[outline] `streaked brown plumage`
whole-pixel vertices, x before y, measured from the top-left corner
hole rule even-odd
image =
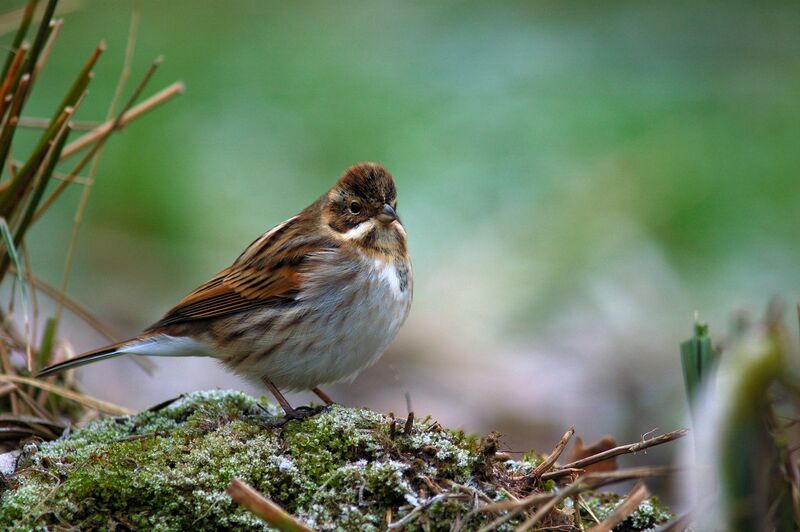
[[[331,190],[298,214],[256,239],[231,265],[189,294],[140,336],[46,368],[39,375],[46,375],[95,361],[126,354],[161,356],[203,355],[216,357],[236,373],[265,382],[288,413],[295,412],[278,389],[312,389],[326,401],[330,400],[316,386],[350,377],[377,359],[390,344],[407,315],[412,299],[412,276],[404,229],[396,214],[396,190],[391,174],[376,163],[360,163],[347,169]]]

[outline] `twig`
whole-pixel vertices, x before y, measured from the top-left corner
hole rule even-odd
[[[540,503],[545,503],[530,519],[521,525],[521,530],[528,530],[532,527],[559,502],[581,492],[624,481],[659,476],[663,476],[674,473],[678,469],[671,467],[642,467],[638,468],[631,468],[615,471],[590,473],[580,477],[572,483],[555,493],[535,493],[517,501],[504,501],[484,506],[479,511],[486,512],[495,512],[508,510],[509,511],[482,528],[478,532],[487,532],[493,530],[527,509]],[[547,512],[542,512],[542,508],[547,508]],[[558,500],[552,502],[553,498]]]
[[[104,323],[97,318],[85,307],[67,295],[59,292],[58,289],[35,276],[36,275],[32,275],[28,278],[32,286],[57,302],[60,299],[64,307],[83,320],[111,343],[117,342],[119,339]],[[153,362],[143,357],[134,357],[131,359],[146,372],[151,373],[154,368]],[[14,337],[15,329],[5,329]],[[9,320],[1,325],[6,327],[12,324]],[[23,338],[19,337],[15,342],[24,342]],[[10,271],[15,272],[12,264]],[[17,400],[12,395],[12,400]],[[2,315],[0,312],[0,319]]]
[[[6,27],[17,30],[14,37],[9,50],[9,54],[3,67],[1,77],[5,77],[9,71],[10,64],[13,60],[13,56],[23,44],[26,35],[34,16],[36,8],[36,0],[28,0],[26,6],[16,11],[0,15],[0,19],[12,18],[13,24],[6,24]],[[4,26],[0,22],[0,29]]]
[[[580,494],[576,494],[572,496],[573,519],[574,525],[578,530],[582,532],[585,530],[583,524],[580,513]]]
[[[549,472],[541,475],[541,480],[550,480],[560,478],[565,476],[576,475],[582,474],[585,470],[581,468],[569,468],[563,467]]]
[[[183,92],[185,88],[182,82],[175,82],[139,104],[131,108],[130,110],[123,114],[117,125],[117,129],[122,128],[149,111],[162,104]],[[61,160],[64,160],[90,145],[106,134],[108,130],[114,128],[114,120],[108,120],[90,132],[67,145],[62,152]]]
[[[22,400],[28,407],[34,415],[44,418],[51,422],[55,421],[50,414],[45,411],[36,401],[21,388],[18,386],[15,392]],[[53,434],[53,438],[57,435]]]
[[[30,290],[31,313],[33,328],[32,341],[36,341],[36,326],[39,322],[39,307],[35,289]],[[32,266],[27,246],[24,242],[21,245],[22,264],[24,265],[26,282],[30,286],[32,286],[32,279],[33,275],[32,270]]]
[[[244,482],[238,479],[233,479],[226,492],[234,501],[265,521],[270,525],[284,532],[312,532],[312,529],[300,522],[276,504],[265,497],[253,488]]]
[[[21,20],[23,16],[24,7],[17,10],[4,12],[0,16],[0,37],[19,28]],[[62,16],[68,13],[78,10],[84,6],[86,0],[63,0],[58,4],[57,13]],[[34,15],[30,18],[33,21],[39,20],[40,15]]]
[[[169,434],[165,431],[156,431],[147,433],[130,435],[112,440],[115,442],[120,442],[135,441],[148,438],[155,437],[163,437]]]
[[[556,474],[568,469],[582,469],[590,465],[619,455],[626,454],[635,453],[648,448],[670,442],[683,437],[690,431],[686,427],[649,439],[644,439],[636,443],[619,446],[567,464],[551,473]],[[551,476],[548,478],[555,478],[555,476]]]
[[[134,414],[132,411],[120,406],[77,392],[37,379],[14,375],[0,374],[0,381],[12,382],[22,384],[26,384],[49,392],[84,405],[109,414],[126,416]]]
[[[51,178],[60,181],[65,181],[71,184],[80,185],[84,186],[89,184],[93,184],[93,181],[90,181],[85,178],[78,176],[72,178],[67,174],[61,173],[63,172],[54,171],[51,176]]]
[[[546,493],[534,493],[522,499],[498,502],[481,507],[478,511],[485,512],[494,512],[498,511],[509,510],[508,512],[481,528],[478,532],[488,532],[496,529],[501,525],[514,517],[528,508],[541,502],[545,502],[552,498],[554,494]]]
[[[580,491],[580,486],[577,482],[560,491],[536,511],[533,516],[532,516],[516,528],[515,532],[524,532],[531,529],[537,524],[560,502]]]
[[[31,81],[32,85],[37,80],[39,75],[51,53],[54,43],[60,32],[63,23],[63,19],[61,20],[50,20],[50,31],[43,49],[32,73]]]
[[[17,329],[11,318],[9,317],[0,309],[0,328],[10,341],[14,348],[23,351],[26,349],[26,340],[23,334],[19,331]],[[34,356],[38,355],[38,351],[34,349]]]
[[[51,23],[57,2],[57,0],[48,0],[42,17],[31,47],[31,53],[27,59],[22,72],[32,75],[38,58],[48,36]]]
[[[639,481],[627,495],[622,503],[614,509],[614,511],[603,521],[590,529],[589,532],[611,532],[615,526],[623,521],[638,508],[641,503],[646,499],[650,497],[650,492],[641,480]]]
[[[589,505],[585,501],[580,493],[578,496],[579,503],[582,507],[596,523],[600,523],[599,519]]]
[[[443,493],[430,498],[429,498],[417,506],[408,514],[401,519],[387,525],[387,529],[392,529],[402,527],[410,522],[424,509],[442,500],[456,498],[462,498],[464,494]]]
[[[564,434],[553,450],[548,456],[531,474],[534,479],[539,477],[553,466],[563,452],[566,446],[574,433],[574,427],[570,427]]]
[[[96,331],[102,335],[105,339],[112,343],[119,341],[119,338],[84,306],[65,294],[61,294],[56,287],[51,285],[32,274],[27,277],[31,285],[55,301],[62,300],[62,305],[88,324]],[[15,269],[12,264],[9,270],[15,274]]]
[[[10,393],[11,392],[17,389],[17,386],[12,383],[9,383],[2,386],[0,386],[0,398],[4,397]]]
[[[9,352],[4,341],[0,341],[0,362],[2,366],[3,373],[7,375],[11,375],[15,373],[14,368],[10,360]],[[12,414],[17,415],[19,412],[19,407],[16,395],[12,393],[10,398]]]
[[[52,205],[77,176],[80,171],[91,161],[92,163],[86,181],[86,186],[81,196],[81,203],[88,200],[89,189],[93,184],[100,153],[111,134],[119,129],[122,118],[140,95],[146,85],[162,62],[161,57],[155,59],[113,122],[111,127],[106,130],[104,135],[100,136],[97,140],[69,173],[66,178],[61,181],[36,212],[34,220],[38,220]],[[76,224],[79,226],[82,210],[81,207],[76,215]],[[110,109],[115,107],[113,102]]]
[[[13,83],[17,74],[21,68],[24,60],[29,50],[29,45],[26,43],[22,43],[15,53],[12,61],[9,65],[7,73],[0,86],[0,117],[4,116],[7,103],[6,95],[11,91]]]
[[[560,491],[531,517],[517,528],[515,532],[525,532],[532,529],[542,518],[560,502],[567,498],[586,490],[595,489],[602,486],[622,481],[654,476],[662,476],[674,472],[676,468],[668,467],[658,467],[648,468],[633,468],[626,470],[598,473],[591,473],[580,478]]]
[[[18,127],[32,129],[45,129],[50,126],[51,120],[46,118],[24,117],[20,117],[18,123]],[[98,127],[100,124],[96,122],[76,121],[71,121],[71,129],[74,131],[91,131]]]
[[[408,415],[407,419],[404,426],[403,433],[404,435],[409,436],[412,432],[414,421],[414,413],[412,410]]]

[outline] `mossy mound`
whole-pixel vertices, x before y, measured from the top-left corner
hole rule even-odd
[[[467,531],[487,524],[498,515],[474,511],[478,504],[524,494],[520,487],[535,463],[509,460],[496,454],[496,440],[444,429],[427,419],[415,424],[409,435],[403,433],[403,423],[369,410],[335,406],[305,421],[291,421],[281,426],[266,422],[267,414],[278,416],[279,409],[237,392],[196,392],[168,405],[130,417],[112,418],[94,422],[58,441],[26,444],[13,472],[4,477],[0,503],[0,525],[26,530],[47,528],[180,530],[193,529],[267,529],[263,522],[235,504],[224,491],[235,477],[248,483],[315,529],[379,530],[402,520],[406,529],[448,529],[457,520]],[[642,530],[666,521],[670,516],[648,500],[625,524],[627,530]],[[592,510],[601,514],[614,508],[617,500],[594,498]],[[552,518],[567,526],[571,523],[570,508],[563,508]],[[521,520],[515,518],[504,525],[510,529]]]

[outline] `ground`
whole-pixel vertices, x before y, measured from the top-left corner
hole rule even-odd
[[[234,477],[245,481],[311,527],[322,530],[378,530],[402,524],[406,529],[449,530],[455,522],[465,530],[473,530],[492,522],[499,514],[475,510],[486,503],[524,495],[526,491],[554,489],[552,482],[544,485],[531,484],[526,478],[539,458],[515,461],[497,453],[496,435],[482,438],[443,428],[429,418],[416,422],[406,434],[404,420],[367,410],[334,406],[309,419],[277,425],[278,407],[237,392],[214,391],[193,393],[160,407],[132,416],[98,420],[53,442],[27,442],[15,461],[0,460],[3,470],[0,505],[0,525],[16,525],[20,531],[58,527],[86,529],[268,529],[266,524],[230,499],[224,491]],[[670,515],[653,499],[644,502],[617,530],[644,530],[669,519]],[[587,504],[600,519],[609,514],[618,502],[615,496],[584,495]],[[549,515],[550,523],[572,526],[571,507],[568,503]],[[523,514],[503,526],[510,530],[524,518]],[[581,513],[586,523],[591,525],[590,515]]]

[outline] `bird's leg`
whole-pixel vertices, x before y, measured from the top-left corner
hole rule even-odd
[[[286,414],[289,415],[293,414],[295,410],[290,404],[277,387],[266,377],[262,377],[262,381],[269,390],[273,395],[283,409]]]
[[[283,421],[278,425],[281,425],[291,419],[302,420],[316,415],[327,407],[310,408],[306,407],[293,408],[288,401],[270,379],[266,377],[262,377],[262,381],[279,403],[283,409],[286,415]]]
[[[330,396],[318,387],[314,387],[311,391],[315,394],[328,406],[335,404],[335,403]]]

